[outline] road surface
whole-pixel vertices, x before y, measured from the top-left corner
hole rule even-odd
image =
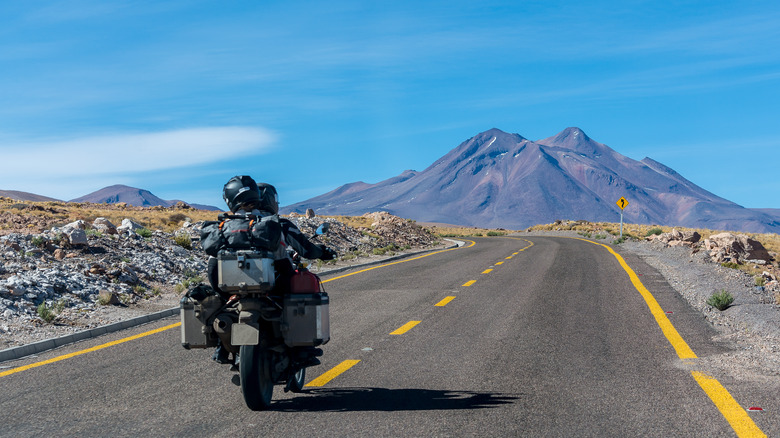
[[[331,342],[324,346],[323,365],[308,369],[308,385],[302,394],[285,393],[277,386],[271,410],[256,413],[245,408],[235,374],[210,360],[211,350],[183,350],[176,318],[64,347],[34,357],[8,363],[0,371],[0,436],[539,436],[548,437],[599,436],[780,436],[778,396],[698,369],[695,358],[724,352],[727,347],[713,342],[714,330],[672,290],[655,270],[636,257],[612,252],[605,246],[579,239],[551,237],[479,238],[464,247],[432,253],[362,270],[322,277],[331,298]],[[764,412],[747,411],[750,406],[763,406]]]

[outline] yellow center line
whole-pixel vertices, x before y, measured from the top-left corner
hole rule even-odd
[[[46,360],[22,366],[6,371],[0,372],[0,377],[2,377],[30,369],[68,359],[76,356],[110,347],[158,333],[168,330],[172,328],[178,327],[182,324],[178,322],[163,327],[145,332],[132,336],[113,341],[86,349],[59,356]]]
[[[482,272],[482,274],[487,274],[493,271],[494,270],[489,268]]]
[[[514,257],[513,256],[509,256],[504,259],[506,260],[510,260]]]
[[[448,296],[436,304],[434,305],[438,307],[443,307],[456,298],[455,296]]]
[[[401,260],[389,263],[379,265],[353,272],[343,275],[327,279],[322,281],[322,283],[326,283],[332,281],[352,276],[358,274],[385,267],[417,260],[428,257],[445,252],[460,249],[459,247],[438,251],[437,251],[420,256]],[[468,248],[473,247],[477,243],[474,241],[466,240],[472,244],[462,248]]]
[[[307,387],[318,387],[323,386],[361,361],[359,360],[345,360],[345,361],[304,385]]]
[[[496,262],[495,265],[499,266],[503,264],[505,262],[503,261],[498,261],[500,262]]]
[[[409,322],[400,327],[389,334],[392,335],[400,335],[404,334],[420,323],[422,321],[409,321]]]
[[[466,287],[472,286],[475,282],[476,284],[476,280],[470,280],[468,281],[461,286]]]
[[[712,401],[739,437],[766,437],[745,411],[724,387],[714,378],[697,371],[691,371],[692,376]],[[606,245],[580,238],[572,238],[604,247],[615,257],[630,279],[635,288],[642,296],[660,328],[681,359],[693,359],[698,358],[674,327],[657,301],[641,282],[636,274],[619,254]]]

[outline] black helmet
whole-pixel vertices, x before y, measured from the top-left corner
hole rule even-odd
[[[279,207],[278,202],[278,195],[276,190],[274,186],[266,183],[259,183],[258,187],[260,194],[260,200],[259,209],[269,212],[273,214],[278,214]]]
[[[236,212],[243,204],[252,203],[258,203],[260,200],[260,195],[257,184],[250,176],[233,176],[225,185],[223,189],[223,198],[231,212]]]

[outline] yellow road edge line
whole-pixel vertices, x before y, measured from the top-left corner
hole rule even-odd
[[[749,416],[746,410],[742,408],[726,389],[714,378],[697,371],[690,372],[694,378],[732,427],[738,437],[764,437],[768,436],[761,431]]]
[[[470,280],[468,281],[461,286],[466,287],[472,286],[475,282],[476,284],[476,280]]]
[[[368,268],[332,278],[327,279],[322,281],[322,283],[326,283],[332,281],[348,277],[361,273],[367,272],[372,270],[407,262],[417,260],[445,252],[459,249],[462,247],[458,247],[432,252],[421,256],[405,259],[389,263],[379,265]],[[471,242],[471,244],[461,248],[468,248],[472,247],[477,244],[475,241],[467,240],[467,242]]]
[[[745,411],[731,395],[716,379],[698,371],[690,371],[693,377],[732,427],[738,437],[766,437]],[[572,238],[604,247],[613,255],[628,274],[633,284],[643,297],[664,334],[675,349],[680,359],[693,359],[697,357],[673,326],[653,296],[643,285],[636,274],[628,265],[622,257],[611,248],[606,245],[579,238]]]
[[[361,361],[359,360],[345,360],[335,367],[326,372],[303,386],[308,387],[319,387],[323,386]]]
[[[482,272],[482,274],[487,274],[493,271],[494,270],[489,268]]]
[[[400,335],[404,334],[420,323],[422,321],[409,321],[407,323],[390,333],[388,334],[393,335]]]
[[[615,257],[621,266],[628,275],[632,283],[636,289],[644,299],[648,307],[665,336],[675,350],[680,359],[694,359],[698,357],[696,355],[677,331],[657,301],[654,297],[641,282],[636,274],[619,254],[606,245],[579,238],[573,238],[604,247]]]
[[[446,297],[436,304],[434,305],[437,307],[443,307],[456,298],[455,296],[450,296]]]
[[[178,322],[166,326],[121,339],[71,353],[59,356],[46,360],[22,366],[6,371],[0,372],[0,377],[2,377],[41,366],[53,363],[91,352],[97,351],[106,348],[110,347],[147,336],[158,333],[180,326],[182,322]]]

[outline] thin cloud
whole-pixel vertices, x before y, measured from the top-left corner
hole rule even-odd
[[[6,166],[0,181],[4,185],[18,178],[30,175],[41,175],[48,179],[80,178],[86,175],[131,174],[192,166],[264,153],[273,147],[276,135],[262,128],[236,127],[215,127],[186,129],[152,133],[117,134],[47,142],[23,143],[0,147]]]

